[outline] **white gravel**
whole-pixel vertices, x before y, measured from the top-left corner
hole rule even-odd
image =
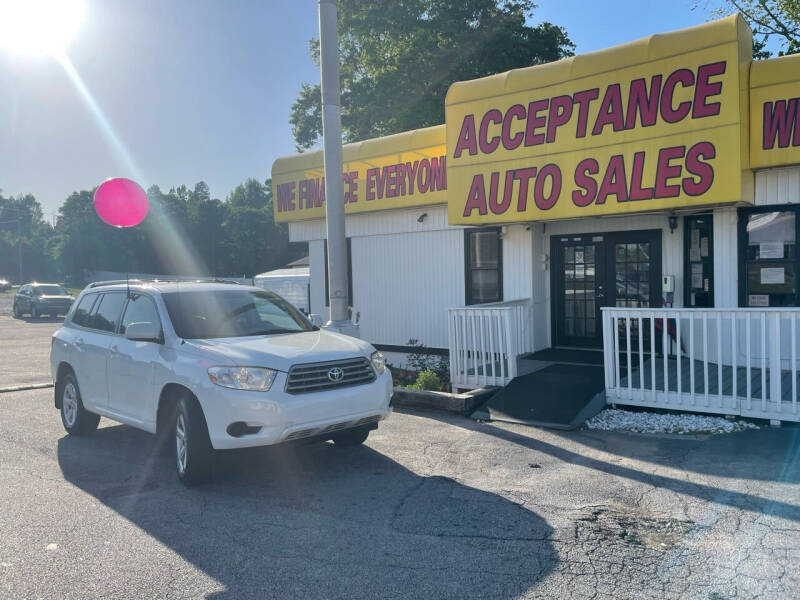
[[[586,426],[590,429],[605,430],[622,430],[640,433],[705,434],[729,433],[751,429],[759,429],[758,425],[743,420],[732,420],[722,417],[685,413],[671,413],[663,414],[648,412],[636,412],[610,408],[602,411],[594,417],[586,422]]]

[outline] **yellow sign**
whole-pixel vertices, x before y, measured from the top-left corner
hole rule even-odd
[[[748,168],[747,146],[748,70],[752,53],[751,32],[741,17],[734,17],[665,35],[657,35],[615,48],[450,86],[446,101],[448,180],[448,216],[450,224],[469,224],[548,220],[744,201],[752,203],[752,175]]]
[[[447,203],[447,164],[444,125],[356,143],[343,146],[343,178],[345,210],[346,214]],[[318,151],[278,159],[272,166],[272,181],[276,221],[284,222],[325,217],[325,183],[322,151]]]
[[[800,163],[800,54],[768,60],[753,62],[750,78],[750,112],[751,116],[750,141],[751,168],[759,168]]]

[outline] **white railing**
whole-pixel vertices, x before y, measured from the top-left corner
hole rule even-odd
[[[603,307],[603,339],[606,397],[608,403],[688,410],[782,420],[800,421],[798,402],[798,374],[800,308],[676,309],[649,309]]]
[[[485,386],[504,386],[517,374],[517,356],[533,350],[533,340],[530,298],[511,301],[448,309],[450,367],[453,389],[472,389]]]

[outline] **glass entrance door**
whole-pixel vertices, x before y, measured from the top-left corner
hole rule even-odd
[[[555,326],[558,345],[581,347],[590,347],[602,345],[602,333],[600,309],[605,293],[605,280],[604,269],[605,247],[602,241],[593,240],[590,236],[585,238],[579,237],[561,238],[555,248],[554,280],[558,300],[555,306],[557,312]]]
[[[577,347],[598,347],[602,345],[601,307],[606,306],[640,308],[661,307],[661,230],[618,232],[577,236],[552,236],[551,241],[552,271],[551,280],[554,345]],[[638,332],[632,330],[630,338],[638,340]]]

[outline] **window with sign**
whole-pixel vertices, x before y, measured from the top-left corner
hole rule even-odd
[[[707,308],[714,307],[714,283],[713,234],[713,214],[707,214],[684,217],[684,306],[690,308]]]
[[[466,304],[470,305],[502,301],[502,240],[499,228],[485,228],[487,229],[465,230],[465,260]]]
[[[796,242],[798,235],[798,207],[779,208],[767,207],[755,209],[740,209],[739,228],[740,274],[739,280],[740,294],[740,305],[748,307],[791,306],[798,306],[798,287],[797,283],[798,261]]]

